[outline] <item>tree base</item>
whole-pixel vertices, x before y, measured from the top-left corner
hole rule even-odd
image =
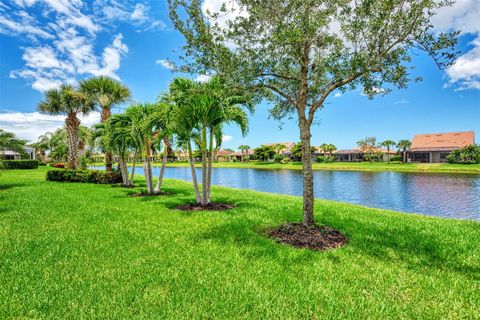
[[[206,205],[198,204],[185,204],[177,206],[175,209],[183,211],[223,211],[232,209],[236,207],[236,206],[232,204],[220,203],[211,203]]]
[[[162,192],[150,193],[144,192],[140,192],[138,193],[131,193],[127,195],[130,197],[143,197],[158,196],[162,196],[171,195],[174,193],[166,192]]]
[[[306,226],[301,223],[286,223],[267,232],[267,235],[278,242],[293,246],[297,248],[301,248],[319,251],[323,251],[340,247],[347,243],[347,238],[337,230],[324,226]]]

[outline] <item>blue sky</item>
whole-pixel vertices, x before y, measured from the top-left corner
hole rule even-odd
[[[79,79],[104,74],[120,79],[131,89],[135,100],[141,102],[154,101],[159,94],[166,90],[169,82],[175,75],[164,60],[168,58],[175,61],[183,41],[181,35],[172,28],[164,0],[155,1],[101,0],[83,2],[79,0],[0,0],[0,128],[15,132],[18,136],[34,141],[41,134],[62,126],[62,118],[37,114],[35,107],[42,97],[42,91],[63,82],[74,83]],[[480,139],[480,0],[459,0],[455,6],[439,13],[434,21],[437,31],[458,29],[462,32],[459,49],[463,52],[456,64],[446,71],[438,70],[431,59],[421,54],[414,56],[415,74],[423,77],[423,82],[413,83],[405,90],[397,90],[386,96],[369,100],[360,90],[331,97],[323,110],[318,113],[318,124],[312,128],[312,144],[333,143],[340,148],[354,148],[358,139],[374,135],[378,140],[411,138],[416,133],[425,133],[475,130],[477,144]],[[250,132],[244,139],[237,128],[226,128],[224,147],[236,148],[240,144],[258,145],[271,142],[299,141],[295,120],[288,121],[281,130],[278,123],[268,118],[268,104],[260,104],[250,120]],[[82,118],[83,124],[90,125],[98,121],[98,113]],[[219,7],[221,0],[205,0],[204,7],[214,9]]]

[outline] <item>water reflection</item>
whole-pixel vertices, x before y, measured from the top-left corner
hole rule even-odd
[[[314,171],[315,187],[315,196],[320,198],[406,212],[422,213],[428,215],[476,220],[480,221],[480,175],[466,174],[442,174],[420,173],[332,171]],[[275,170],[224,168],[215,168],[212,177],[212,184],[237,188],[292,195],[302,195],[302,179],[300,170]],[[167,168],[165,176],[169,178],[191,181],[190,167],[179,167],[177,168]],[[155,166],[153,175],[158,176],[159,168]],[[199,181],[201,181],[201,172],[198,168],[197,173]],[[136,173],[143,174],[142,169],[137,167]]]

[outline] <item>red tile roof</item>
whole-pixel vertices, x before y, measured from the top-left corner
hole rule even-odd
[[[428,134],[419,134],[414,136],[410,150],[413,151],[448,151],[461,148],[465,146],[470,145],[475,143],[474,138],[474,131],[468,131],[466,132],[438,133]]]

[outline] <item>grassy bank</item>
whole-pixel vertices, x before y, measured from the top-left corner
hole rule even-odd
[[[480,318],[480,224],[473,222],[431,218],[326,201],[316,201],[318,222],[334,227],[348,236],[349,245],[326,253],[300,250],[278,244],[262,235],[263,228],[301,219],[301,198],[213,187],[213,200],[235,203],[239,207],[225,212],[180,212],[171,208],[194,198],[190,184],[167,179],[164,190],[176,193],[165,197],[133,198],[125,196],[130,190],[101,185],[46,182],[44,167],[36,170],[13,170],[0,173],[0,318],[141,318],[178,319],[233,318],[332,319],[398,318],[451,319]]]
[[[385,163],[375,163],[361,162],[357,163],[341,162],[337,162],[333,163],[313,163],[313,170],[338,170],[361,171],[386,171],[409,172],[421,172],[444,173],[459,173],[480,174],[480,164],[467,165],[457,164],[444,164],[402,163],[393,163],[389,164]],[[297,162],[286,164],[247,162],[243,163],[239,162],[220,162],[214,164],[214,167],[225,168],[246,168],[269,169],[292,169],[301,170],[303,165],[299,162]],[[168,163],[168,166],[188,166],[188,163]]]

